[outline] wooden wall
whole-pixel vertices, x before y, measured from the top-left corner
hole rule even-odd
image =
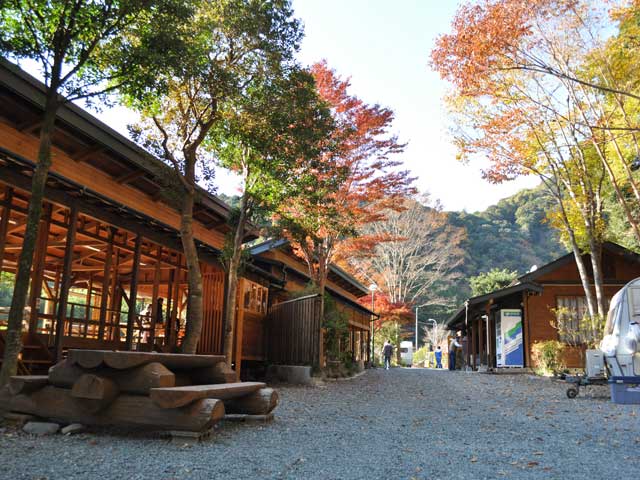
[[[530,356],[532,344],[537,341],[558,340],[557,330],[551,325],[555,317],[550,310],[557,307],[557,296],[572,296],[583,297],[584,293],[575,262],[570,262],[538,278],[536,282],[542,284],[544,289],[542,294],[526,297],[526,306],[528,327],[527,332],[529,336],[526,345]],[[621,289],[624,284],[640,276],[640,264],[627,261],[622,257],[605,251],[603,255],[603,269],[607,268],[611,271],[615,271],[617,285],[605,284],[605,295],[610,298]],[[568,368],[580,368],[584,366],[581,353],[579,349],[567,347],[564,360]],[[610,264],[605,268],[604,263]]]
[[[209,266],[203,267],[203,309],[204,313],[203,326],[197,352],[201,354],[223,354],[224,338],[224,294],[225,274],[222,270],[217,270]]]
[[[321,331],[321,323],[319,317],[320,299],[319,295],[314,295],[281,303],[273,306],[270,311],[267,320],[267,358],[269,362],[277,364],[298,365],[318,365],[320,356]]]

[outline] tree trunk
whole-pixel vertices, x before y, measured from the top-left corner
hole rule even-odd
[[[234,342],[234,327],[236,315],[237,294],[238,286],[238,276],[242,254],[242,244],[247,218],[248,193],[245,191],[241,199],[240,210],[232,241],[231,250],[231,256],[228,263],[227,280],[227,289],[225,307],[225,331],[224,352],[227,364],[230,368],[233,362]]]
[[[593,277],[596,295],[597,315],[603,318],[606,314],[605,307],[605,296],[603,284],[602,263],[601,259],[602,245],[592,237],[589,240],[591,253],[590,253],[593,272]]]
[[[17,373],[18,356],[22,348],[22,324],[24,308],[26,303],[39,223],[42,215],[44,194],[48,174],[51,164],[51,141],[58,104],[56,98],[47,98],[41,129],[37,163],[32,180],[31,193],[28,209],[27,218],[21,253],[19,258],[8,322],[2,366],[0,373],[0,386],[4,386],[12,375]]]
[[[399,367],[401,364],[401,339],[399,333],[399,328],[397,320],[394,323],[394,337],[396,362]]]
[[[575,233],[569,222],[562,200],[558,197],[558,202],[563,222],[569,236],[576,263],[587,302],[590,318],[594,316],[597,310],[596,304],[590,286],[590,281],[577,241],[575,237]]]
[[[189,354],[195,354],[197,349],[202,329],[203,317],[203,296],[202,277],[198,255],[193,232],[193,212],[195,189],[185,192],[182,204],[180,233],[187,266],[188,288],[188,301],[186,330],[181,347],[181,352]]]

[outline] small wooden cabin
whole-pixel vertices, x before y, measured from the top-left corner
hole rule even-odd
[[[502,343],[495,340],[503,333],[499,323],[510,316],[514,321],[514,339],[518,334],[522,345],[522,367],[532,367],[531,348],[535,342],[550,340],[563,340],[554,326],[556,317],[553,310],[564,306],[575,316],[574,321],[586,310],[586,301],[574,256],[570,253],[521,277],[509,287],[470,299],[445,323],[450,330],[463,332],[466,362],[475,369],[482,365],[494,368],[503,366],[502,358],[507,352],[500,351]],[[602,256],[605,295],[609,299],[628,282],[640,276],[640,255],[613,243],[608,242],[603,245]],[[576,348],[568,345],[564,350],[564,364],[571,369],[584,367],[582,348]],[[585,264],[590,267],[590,257],[584,255]],[[517,319],[521,320],[519,330]]]
[[[24,317],[25,345],[20,364],[21,373],[36,370],[38,365],[47,365],[68,348],[87,348],[156,350],[173,351],[183,335],[186,312],[186,268],[179,235],[180,216],[172,190],[162,180],[166,165],[74,104],[66,103],[58,112],[53,136],[52,163],[45,193],[44,211],[38,233],[32,272],[32,282]],[[7,282],[15,272],[22,245],[31,182],[38,150],[40,121],[44,99],[42,83],[2,59],[0,66],[0,268]],[[204,278],[205,323],[198,349],[200,353],[221,354],[223,345],[223,311],[224,275],[219,259],[226,232],[229,209],[221,200],[201,190],[194,211],[194,226]],[[2,349],[2,326],[9,308],[0,309],[0,354]]]

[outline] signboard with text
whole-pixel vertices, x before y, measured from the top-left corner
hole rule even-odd
[[[504,309],[500,311],[500,319],[502,347],[501,350],[502,366],[511,367],[524,367],[524,351],[523,338],[522,317],[521,310],[517,309]]]

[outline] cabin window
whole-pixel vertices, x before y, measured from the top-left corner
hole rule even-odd
[[[602,322],[603,319],[592,322],[588,319],[589,315],[587,300],[585,296],[557,296],[555,315],[559,340],[570,345],[580,345],[601,338]],[[608,308],[611,298],[605,298],[605,310]]]
[[[243,306],[245,310],[247,310],[264,315],[266,315],[267,311],[268,288],[254,282],[245,279],[245,285],[243,295]]]

